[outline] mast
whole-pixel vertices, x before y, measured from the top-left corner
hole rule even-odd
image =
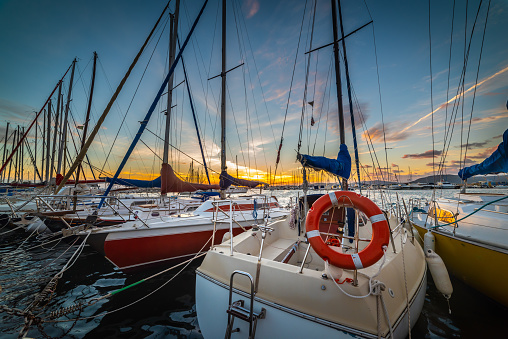
[[[341,8],[341,4],[340,0],[338,0],[338,5],[340,24],[342,45],[344,57],[344,61],[346,77],[349,105],[350,114],[354,148],[355,156],[355,160],[357,172],[358,184],[360,194],[361,194],[360,171],[358,150],[356,133],[354,116],[352,100],[350,79],[349,74],[348,62],[346,50],[345,39],[342,18]]]
[[[16,143],[17,136],[16,131],[17,133],[16,129],[14,129],[13,134],[13,146],[11,152],[12,154],[15,147],[14,146]],[[10,181],[10,177],[11,173],[12,162],[9,162],[9,167],[7,180]]]
[[[7,147],[8,135],[9,127],[10,123],[8,122],[7,121],[6,134],[5,133],[4,147],[2,163],[5,163],[6,151]],[[2,183],[4,180],[4,174],[2,174]]]
[[[20,163],[20,181],[22,184],[24,177],[24,159],[25,145],[23,142],[21,146]],[[24,127],[21,128],[22,134],[24,134]]]
[[[221,175],[227,171],[226,163],[226,137],[225,133],[226,129],[226,67],[226,0],[222,0],[222,55],[221,84]],[[221,186],[220,193],[220,198],[225,200],[225,191]]]
[[[38,130],[38,117],[36,117],[35,130],[34,150],[34,184],[36,183],[36,173],[37,171],[35,170],[37,167],[37,148]]]
[[[48,106],[47,114],[46,135],[46,173],[45,180],[47,184],[49,184],[50,174],[51,176],[50,169],[50,158],[53,160],[54,159],[54,155],[50,157],[50,139],[51,121],[51,99],[49,99]]]
[[[167,102],[166,117],[165,137],[163,157],[163,163],[167,164],[169,159],[170,129],[171,114],[172,104],[172,95],[174,79],[174,72],[170,77],[168,84]],[[169,68],[174,63],[176,51],[176,43],[178,31],[179,5],[181,1],[177,0],[175,6],[175,11],[173,15],[170,14],[170,36],[169,59]]]
[[[19,162],[19,151],[16,151],[15,158],[14,178],[14,181],[18,181],[19,177],[19,166],[18,168]],[[16,132],[16,143],[20,141],[19,140],[20,129],[18,124]]]
[[[44,180],[45,171],[44,173],[45,166],[45,159],[46,157],[45,152],[46,146],[45,148],[46,142],[46,112],[44,112],[43,117],[42,136],[42,150],[41,169],[41,181],[45,181]]]
[[[57,109],[55,118],[54,123],[55,124],[53,138],[53,149],[51,159],[51,163],[49,167],[48,176],[49,176],[48,180],[48,184],[52,176],[54,168],[56,154],[57,144],[57,139],[59,126],[60,102],[61,85],[60,83],[57,104]],[[50,100],[48,107],[48,114],[50,118],[51,116],[51,102]],[[48,127],[48,139],[50,136],[50,132],[51,124],[49,124]]]
[[[64,118],[62,129],[62,134],[60,147],[60,151],[58,155],[58,162],[57,167],[56,174],[59,174],[61,170],[62,160],[62,154],[64,158],[63,160],[65,163],[65,157],[67,138],[67,133],[68,115],[71,98],[73,82],[76,61],[78,60],[74,59],[73,61],[69,87],[67,95],[67,99]],[[65,164],[64,167],[65,169]]]
[[[87,133],[88,125],[90,118],[90,114],[91,108],[94,89],[95,78],[96,72],[96,68],[97,54],[94,50],[93,68],[92,73],[91,85],[90,88],[90,93],[88,102],[86,115],[83,130],[83,134],[81,142],[81,150],[83,149],[85,142]],[[79,163],[76,175],[75,185],[77,185],[79,181],[80,171],[82,168],[82,163]]]
[[[336,83],[336,87],[338,106],[339,123],[340,141],[341,144],[345,144],[344,120],[343,109],[343,102],[342,100],[340,67],[339,58],[338,36],[337,19],[336,0],[331,0],[332,4],[332,12],[333,32],[333,36],[334,44],[333,42],[334,54],[335,73]],[[342,190],[348,190],[347,179],[342,178]]]

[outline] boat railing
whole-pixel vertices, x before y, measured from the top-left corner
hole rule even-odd
[[[113,206],[111,203],[112,201],[116,201],[118,206],[122,205],[128,212],[130,217],[131,214],[136,216],[137,214],[118,197],[112,196],[86,195],[39,195],[33,197],[30,201],[34,199],[38,206],[38,210],[40,210],[39,203],[45,206],[52,212],[58,212],[54,207],[60,208],[65,207],[69,208],[71,204],[71,200],[75,199],[74,201],[80,200],[91,199],[100,199],[104,198],[105,204],[117,215],[125,222],[127,221]],[[139,220],[145,227],[149,228],[148,224],[141,218],[136,218],[136,220]],[[65,220],[62,216],[58,216],[69,228],[71,227]],[[96,216],[98,209],[96,205],[94,213]],[[76,205],[74,202],[73,206],[75,209]],[[61,201],[65,199],[65,202]]]
[[[15,210],[12,204],[8,198],[6,197],[2,197],[1,199],[5,201],[9,207],[11,209],[12,213],[13,216],[17,216],[17,213],[16,212],[18,209]]]
[[[240,205],[232,199],[224,199],[222,200],[216,200],[211,202],[213,206],[213,211],[212,220],[214,225],[212,239],[212,247],[215,243],[215,239],[216,227],[217,222],[224,222],[225,220],[229,220],[230,228],[229,232],[230,234],[230,245],[231,255],[233,255],[233,224],[235,224],[239,227],[244,231],[248,230],[234,218],[236,212],[241,212],[237,214],[243,217],[245,223],[248,221],[240,208],[236,208]],[[263,215],[264,227],[267,227],[268,227],[270,218],[269,217],[269,211],[272,206],[268,206],[268,214],[266,211],[266,206],[271,204],[267,204],[267,196],[264,196],[264,204],[263,202],[264,210]],[[258,225],[257,222],[258,218],[253,216],[254,218],[252,227],[263,227]],[[221,208],[225,206],[229,206],[229,213],[223,208]],[[223,215],[225,219],[219,219],[219,215]]]

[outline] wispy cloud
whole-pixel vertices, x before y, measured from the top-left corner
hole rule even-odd
[[[370,128],[366,131],[362,133],[362,138],[367,139],[370,137],[371,142],[379,142],[384,141],[385,138],[387,142],[397,141],[401,141],[407,139],[411,134],[404,132],[393,132],[393,129],[395,129],[395,124],[385,123],[384,130],[382,123],[378,122],[374,126]]]
[[[498,146],[497,145],[489,148],[488,148],[482,152],[478,153],[474,155],[468,155],[468,158],[482,160],[488,157],[496,150]]]
[[[457,94],[446,102],[442,104],[431,112],[419,119],[417,121],[401,130],[401,133],[403,133],[417,124],[431,116],[435,113],[443,108],[448,104],[453,102],[458,98],[462,96],[464,96],[475,89],[475,88],[480,86],[492,79],[508,71],[508,66],[506,66],[506,67],[484,79],[476,84],[472,86],[462,93]]]
[[[246,0],[244,3],[244,7],[247,11],[247,15],[246,18],[248,19],[252,17],[259,11],[260,5],[258,1],[256,0]]]
[[[427,158],[431,158],[439,156],[442,154],[442,151],[438,150],[430,150],[422,153],[412,154],[405,154],[402,158],[422,159]]]

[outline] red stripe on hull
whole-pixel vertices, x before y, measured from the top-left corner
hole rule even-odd
[[[104,247],[105,256],[118,267],[123,270],[130,267],[138,265],[138,267],[145,265],[162,264],[169,260],[190,255],[199,252],[212,235],[213,230],[199,232],[175,234],[115,240],[105,240]],[[216,230],[215,240],[215,244],[221,243],[223,235],[230,230],[228,229]],[[242,232],[242,228],[233,228],[233,234],[236,235]],[[205,252],[209,249],[211,241],[204,249]]]

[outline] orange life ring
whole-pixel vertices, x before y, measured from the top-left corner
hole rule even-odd
[[[318,255],[324,260],[335,266],[345,269],[358,269],[370,266],[378,261],[383,255],[383,247],[388,245],[389,241],[389,226],[384,214],[376,204],[369,199],[356,193],[348,191],[338,191],[324,195],[314,202],[307,215],[306,222],[306,227],[307,237],[311,245]],[[340,206],[357,208],[369,218],[372,224],[373,235],[369,245],[358,253],[352,254],[341,253],[333,249],[325,243],[320,234],[319,229],[319,222],[323,213],[333,206]]]

